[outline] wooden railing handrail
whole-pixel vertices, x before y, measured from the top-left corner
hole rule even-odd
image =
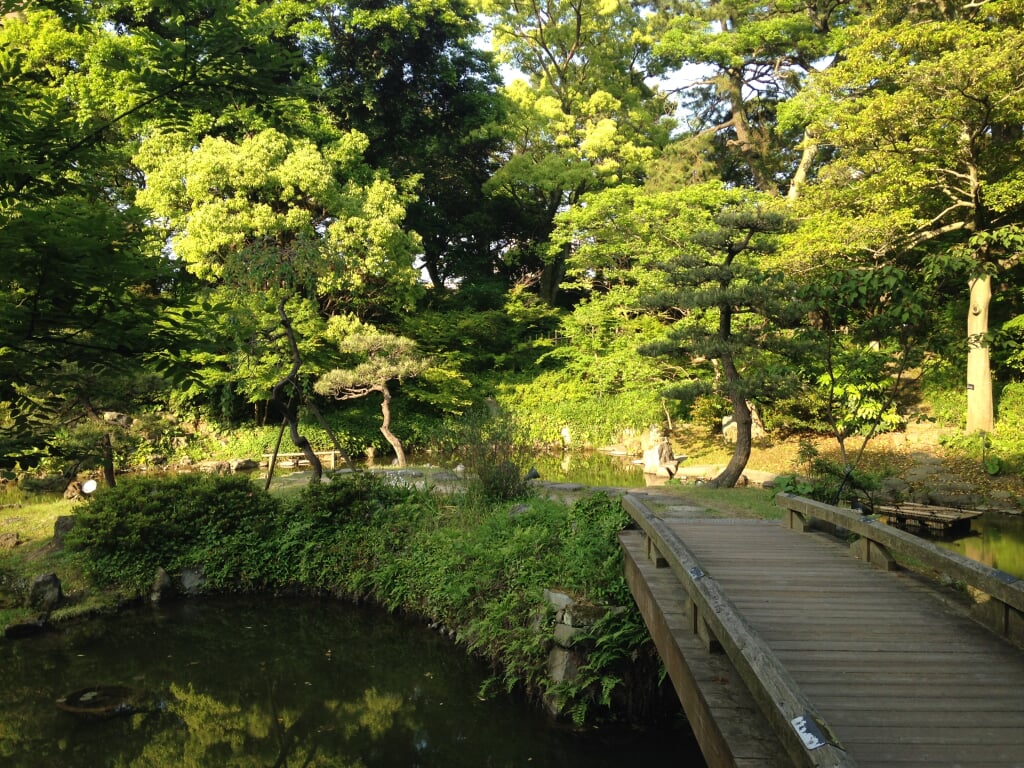
[[[1024,612],[1024,581],[1012,575],[938,546],[910,533],[863,516],[856,511],[785,493],[776,495],[776,505],[802,516],[814,518],[840,527],[883,546],[891,552],[911,558],[942,575],[980,590],[1019,612]]]
[[[305,457],[305,452],[278,452],[277,454],[278,458],[286,458]],[[340,455],[336,449],[325,449],[323,450],[314,450],[313,452],[318,456],[332,454]],[[262,456],[268,459],[273,457],[274,453],[263,453]]]
[[[748,688],[795,764],[807,768],[852,768],[857,764],[843,749],[813,705],[764,641],[750,626],[728,599],[715,579],[703,572],[698,561],[677,535],[633,494],[626,494],[622,500],[623,506],[666,560],[705,623]],[[815,743],[815,729],[822,738]]]

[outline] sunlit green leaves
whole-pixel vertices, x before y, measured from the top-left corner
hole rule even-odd
[[[389,305],[396,309],[407,308],[418,290],[412,263],[417,240],[403,229],[406,198],[392,183],[380,177],[364,185],[360,181],[366,174],[355,162],[365,140],[357,134],[342,138],[323,151],[308,139],[292,138],[270,128],[234,142],[222,137],[207,137],[195,148],[182,136],[157,135],[143,145],[136,159],[148,178],[147,188],[140,193],[139,201],[167,220],[174,234],[173,250],[197,276],[255,290],[297,292],[312,298],[328,297],[356,313]]]

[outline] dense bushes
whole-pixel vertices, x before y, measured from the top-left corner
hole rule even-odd
[[[174,475],[156,478],[126,478],[114,488],[101,491],[84,510],[66,540],[69,549],[84,552],[83,562],[89,576],[102,585],[117,585],[141,592],[152,582],[157,566],[174,573],[190,567],[202,567],[212,587],[224,587],[234,584],[257,584],[261,577],[260,542],[271,537],[278,506],[267,494],[258,491],[245,476],[223,477],[200,475]]]
[[[536,497],[517,504],[488,505],[476,494],[441,496],[389,482],[388,475],[361,473],[309,488],[291,497],[276,499],[257,489],[246,478],[187,475],[132,479],[99,493],[82,511],[67,543],[96,581],[144,593],[158,565],[175,574],[185,567],[201,569],[211,590],[300,587],[356,600],[372,599],[392,609],[419,615],[453,630],[461,643],[493,662],[497,685],[556,696],[579,719],[594,703],[608,705],[616,685],[638,658],[656,658],[624,581],[615,533],[629,522],[618,501],[596,494],[570,506]],[[579,602],[630,607],[609,613],[582,640],[598,650],[576,680],[552,687],[546,676],[545,656],[550,649],[553,611],[543,598],[545,588],[565,590]]]
[[[517,416],[525,440],[534,445],[561,445],[563,427],[569,431],[573,447],[597,447],[618,442],[625,428],[640,432],[654,424],[663,424],[667,407],[673,409],[672,418],[677,419],[680,415],[677,402],[663,399],[660,386],[624,390],[614,393],[599,392],[587,384],[556,372],[543,374],[530,382],[504,388],[500,398],[502,406]]]

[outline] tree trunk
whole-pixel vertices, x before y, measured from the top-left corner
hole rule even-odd
[[[110,431],[104,431],[100,440],[100,456],[105,482],[108,487],[116,487],[116,476],[113,443]],[[104,419],[89,400],[83,403],[87,416],[92,420],[100,424],[104,423]]]
[[[106,431],[101,438],[101,448],[102,462],[105,482],[108,487],[115,487],[116,483],[114,459],[114,453],[112,445],[112,441],[110,433]]]
[[[543,267],[541,274],[539,288],[539,294],[542,300],[549,306],[556,306],[559,294],[561,282],[565,278],[566,264],[570,249],[566,246]]]
[[[750,457],[752,446],[752,415],[742,391],[740,375],[730,354],[723,354],[721,360],[733,409],[733,416],[737,429],[737,440],[733,456],[725,469],[709,483],[714,487],[734,487],[741,477]]]
[[[804,133],[801,151],[801,158],[788,190],[787,199],[791,202],[797,201],[803,188],[806,184],[812,167],[819,148],[816,138],[810,128],[806,128]]]
[[[406,467],[407,463],[403,447],[399,438],[390,431],[391,412],[390,408],[391,394],[386,384],[379,388],[383,396],[381,409],[382,411],[382,422],[380,430],[383,435],[395,452],[398,467]]]
[[[289,317],[285,309],[285,303],[283,299],[278,306],[279,315],[284,332],[288,341],[292,359],[292,366],[287,376],[282,379],[273,387],[271,399],[279,408],[288,424],[290,435],[293,443],[303,454],[311,466],[312,471],[311,484],[320,483],[323,474],[322,464],[306,438],[299,433],[297,411],[284,396],[284,386],[291,385],[298,391],[297,375],[302,361],[294,331]]]
[[[740,71],[730,68],[722,74],[726,81],[727,94],[732,108],[731,124],[736,135],[735,144],[740,155],[747,163],[757,189],[767,193],[773,192],[776,188],[776,182],[765,173],[764,164],[765,142],[755,129],[751,127],[748,115],[748,104],[744,98],[744,84]]]
[[[268,464],[268,471],[264,490],[269,491],[276,466],[280,446],[285,428],[287,424],[287,419],[283,417],[280,427],[277,439],[273,451],[272,455]]]
[[[993,428],[994,416],[992,382],[988,344],[985,338],[989,328],[988,318],[991,299],[991,279],[988,275],[975,278],[970,282],[970,302],[967,323],[967,331],[969,347],[967,365],[967,421],[966,432],[970,434],[978,431],[991,432]]]

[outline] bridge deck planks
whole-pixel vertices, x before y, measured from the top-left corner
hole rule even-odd
[[[627,579],[685,710],[692,729],[700,742],[709,765],[736,768],[783,768],[787,765],[782,748],[740,680],[722,655],[708,653],[693,633],[684,598],[674,575],[666,569],[658,569],[647,559],[643,534],[627,530],[619,535],[626,554]]]
[[[719,583],[730,600],[773,651],[802,690],[816,706],[859,766],[949,766],[1024,767],[1024,654],[974,622],[909,573],[880,571],[851,557],[844,546],[819,534],[798,534],[768,522],[686,518],[665,520],[698,559],[704,572]]]

